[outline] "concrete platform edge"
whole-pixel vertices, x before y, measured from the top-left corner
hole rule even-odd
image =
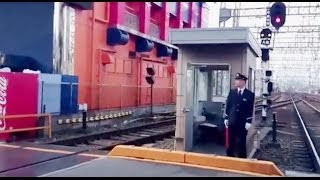
[[[284,176],[284,174],[277,168],[273,162],[265,161],[261,161],[250,159],[246,159],[236,158],[221,156],[211,155],[207,155],[196,153],[191,153],[180,151],[173,151],[161,149],[149,148],[140,147],[132,146],[118,145],[107,155],[113,157],[124,157],[141,159],[146,160],[152,160],[161,161],[167,163],[179,163],[183,165],[196,165],[208,168],[216,168],[223,169],[223,171],[227,171],[234,172],[256,176]]]
[[[212,170],[228,172],[232,173],[243,174],[251,176],[268,177],[270,177],[264,174],[263,174],[248,172],[241,171],[229,169],[227,169],[215,167],[204,166],[200,165],[177,162],[172,162],[156,160],[146,159],[142,159],[131,157],[114,156],[110,156],[110,157],[115,158],[124,159],[140,161],[145,162],[149,162],[165,164],[172,165],[176,165],[188,167],[199,168],[208,170]]]

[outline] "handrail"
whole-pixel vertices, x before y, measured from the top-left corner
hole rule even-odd
[[[0,116],[0,119],[4,119],[2,118],[6,119],[19,118],[37,117],[50,116],[52,115],[50,114],[24,114],[20,115],[12,115]]]
[[[51,118],[51,114],[26,114],[22,115],[12,115],[0,116],[0,119],[4,119],[9,120],[14,118],[18,118],[13,120],[18,120],[20,118],[38,117],[48,117],[48,125],[46,126],[34,127],[26,128],[22,128],[6,130],[0,131],[0,134],[5,133],[11,133],[16,132],[29,131],[43,129],[48,129],[48,132],[47,132],[50,139],[51,139],[52,135],[52,129],[51,124],[52,119]]]

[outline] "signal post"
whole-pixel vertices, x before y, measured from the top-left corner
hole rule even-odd
[[[267,109],[271,104],[271,100],[269,99],[268,98],[273,90],[273,84],[271,81],[272,72],[271,70],[267,70],[267,64],[269,60],[269,53],[271,48],[269,46],[271,41],[272,35],[272,30],[268,27],[270,27],[270,21],[272,25],[276,30],[277,31],[279,31],[279,28],[283,26],[285,22],[286,18],[286,7],[284,3],[280,2],[276,2],[271,6],[270,10],[268,7],[267,9],[266,28],[262,29],[262,30],[260,34],[261,41],[261,45],[262,57],[261,55],[262,63],[262,67],[264,72],[263,83],[263,91],[262,95],[263,101],[262,106],[263,104],[262,111],[262,118],[263,122],[266,122],[267,116]]]

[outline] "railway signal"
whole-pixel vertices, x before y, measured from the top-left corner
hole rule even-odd
[[[268,28],[264,28],[261,32],[260,34],[260,38],[262,38],[271,39],[272,35],[272,31]]]
[[[262,56],[261,57],[262,61],[266,62],[269,61],[269,49],[267,48],[262,48],[261,50]]]
[[[265,122],[267,118],[267,109],[271,104],[271,100],[267,97],[270,96],[272,91],[273,91],[273,84],[274,83],[270,82],[270,78],[272,75],[272,71],[270,70],[266,70],[265,73],[264,81],[263,86],[263,91],[262,95],[263,99],[262,116],[262,120]]]
[[[146,69],[148,76],[147,74],[146,79],[147,83],[151,85],[151,94],[150,111],[152,117],[153,115],[153,84],[155,83],[154,78],[155,72],[153,68],[151,67],[147,67]]]
[[[271,6],[270,11],[271,23],[277,30],[284,25],[286,18],[286,7],[284,3],[282,2],[276,2]]]
[[[261,46],[262,44],[261,53],[261,59],[263,63],[262,64],[263,69],[267,68],[266,67],[266,64],[269,60],[270,59],[269,54],[270,47],[269,47],[271,40],[272,36],[272,32],[270,28],[269,29],[270,22],[270,18],[272,22],[271,10],[270,8],[267,8],[267,16],[266,23],[267,27],[261,30],[263,31],[260,32]],[[262,105],[263,105],[262,110],[262,118],[263,122],[265,122],[267,118],[267,107],[270,106],[271,102],[268,98],[268,97],[270,94],[268,91],[268,83],[270,80],[270,78],[269,78],[271,75],[269,71],[267,70],[266,69],[263,79],[263,89],[262,96],[263,100]],[[273,9],[273,13],[274,15],[274,11]]]
[[[269,98],[267,101],[267,105],[270,106],[271,106],[272,102]]]
[[[154,83],[154,77],[153,77],[155,74],[155,72],[153,68],[149,67],[147,68],[146,69],[148,76],[146,76],[146,80],[148,84],[153,85]]]
[[[267,70],[266,73],[267,78],[268,77],[272,76],[272,71],[271,70]]]
[[[273,90],[273,83],[272,82],[268,82],[267,89],[267,90],[269,94],[270,96],[271,94],[271,93]]]
[[[270,43],[272,35],[272,31],[268,28],[264,28],[260,33],[261,44],[264,45],[268,46],[269,44],[270,46]]]

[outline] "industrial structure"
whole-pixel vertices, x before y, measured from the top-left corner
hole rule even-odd
[[[158,105],[156,108],[173,111],[175,107],[176,87],[176,62],[178,58],[178,48],[168,43],[168,33],[170,28],[193,28],[208,27],[208,6],[201,2],[78,2],[68,2],[28,3],[6,2],[1,4],[1,17],[2,25],[0,31],[2,42],[0,46],[1,56],[1,68],[9,68],[14,75],[14,78],[24,82],[23,71],[30,70],[40,73],[32,77],[37,83],[30,83],[28,88],[32,89],[32,105],[23,98],[17,104],[7,104],[7,115],[21,114],[48,113],[55,115],[53,125],[80,123],[81,110],[89,111],[89,118],[93,121],[106,119],[110,112],[143,115],[149,110],[149,104]],[[145,78],[147,74],[147,67],[152,67],[155,73],[153,91],[151,99],[151,89]],[[8,92],[9,96],[8,102],[13,102],[12,92]],[[28,102],[29,112],[26,108],[20,112],[19,107],[24,107]],[[8,89],[12,89],[15,85],[9,82]],[[119,116],[111,114],[111,118]],[[73,125],[64,127],[71,129]],[[7,126],[2,129],[7,129],[11,127]],[[64,120],[58,115],[63,115]]]
[[[175,62],[177,59],[177,49],[168,43],[168,32],[170,28],[184,28],[205,27],[208,21],[207,12],[208,10],[204,3],[192,2],[154,2],[150,3],[144,2],[112,2],[108,3],[100,2],[95,2],[92,11],[83,11],[75,10],[75,17],[76,21],[75,42],[75,73],[79,75],[79,103],[88,103],[89,109],[104,109],[130,107],[142,106],[150,103],[150,89],[145,79],[147,66],[155,68],[155,81],[153,97],[153,103],[157,105],[166,104],[171,104],[175,102]],[[87,61],[88,58],[93,61]],[[91,19],[93,17],[93,24]]]
[[[19,73],[24,69],[38,70],[42,73],[70,75],[76,77],[69,84],[68,90],[74,92],[65,92],[60,94],[69,94],[66,98],[72,101],[72,108],[61,114],[76,113],[78,104],[86,104],[89,110],[114,109],[143,106],[150,104],[150,89],[145,80],[147,67],[153,67],[156,73],[153,100],[155,105],[175,104],[175,71],[177,56],[177,48],[167,43],[169,28],[183,28],[206,27],[208,23],[208,8],[206,4],[201,2],[107,2],[81,3],[65,3],[61,2],[41,3],[24,3],[8,2],[1,5],[2,21],[1,37],[2,41],[0,49],[3,56],[2,67],[10,67],[12,72],[19,68]],[[58,76],[58,80],[45,81],[42,96],[51,96],[51,88],[56,89],[61,86],[62,80]],[[52,109],[46,102],[42,102],[42,106],[46,105],[46,112],[59,114],[60,110]],[[62,111],[66,110],[65,104],[71,104],[65,101],[59,105]],[[44,107],[39,107],[39,113]],[[43,99],[53,99],[47,97]]]
[[[270,53],[270,57],[269,68],[273,70],[274,73],[272,78],[279,87],[281,91],[285,91],[289,89],[293,89],[306,92],[310,89],[312,91],[319,88],[320,85],[319,72],[320,65],[318,56],[319,54],[319,21],[320,7],[318,2],[307,2],[302,4],[299,2],[285,2],[287,7],[286,16],[286,21],[285,25],[275,32],[271,45],[273,49]],[[260,39],[260,31],[266,27],[266,19],[267,9],[271,7],[272,2],[249,2],[245,3],[237,2],[222,2],[220,10],[220,27],[249,27],[256,36],[256,38]],[[309,79],[305,81],[302,79]]]

